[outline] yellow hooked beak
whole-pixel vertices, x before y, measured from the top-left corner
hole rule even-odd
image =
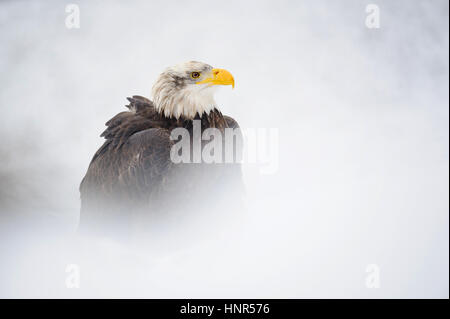
[[[208,83],[212,85],[232,85],[232,88],[234,88],[234,83],[235,85],[234,79],[231,73],[228,71],[224,69],[212,69],[212,76],[196,83],[197,84],[204,84]]]

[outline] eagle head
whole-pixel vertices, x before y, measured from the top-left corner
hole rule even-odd
[[[189,119],[193,119],[197,113],[201,116],[204,113],[208,113],[215,108],[217,108],[214,98],[214,92],[218,85],[231,85],[234,89],[234,78],[228,70],[214,68],[211,66],[202,62],[190,61],[167,68],[158,78],[152,89],[152,93],[153,101],[157,110],[165,116],[179,118],[182,116]]]

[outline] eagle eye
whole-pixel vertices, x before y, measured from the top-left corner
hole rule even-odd
[[[196,79],[200,77],[200,72],[192,72],[191,74],[191,78]]]

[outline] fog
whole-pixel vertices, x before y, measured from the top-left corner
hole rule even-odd
[[[152,297],[157,298],[449,298],[449,98],[448,1],[337,1],[158,1],[76,1],[80,10],[80,28],[66,28],[65,1],[0,1],[0,135],[0,298]],[[243,164],[247,209],[239,214],[223,215],[218,222],[194,216],[160,229],[150,242],[139,242],[129,245],[107,238],[89,238],[76,233],[80,209],[78,187],[92,157],[102,142],[100,135],[107,120],[125,108],[127,95],[149,96],[153,82],[165,67],[193,59],[231,71],[236,81],[236,89],[221,88],[216,97],[222,112],[235,118],[242,128],[276,129],[279,138],[269,146],[277,157],[277,169],[263,175],[261,168],[271,163]],[[365,7],[372,2],[380,8],[380,28],[367,28]],[[379,277],[378,287],[367,286],[367,265],[376,265]],[[72,264],[79,270],[79,288],[67,286]]]

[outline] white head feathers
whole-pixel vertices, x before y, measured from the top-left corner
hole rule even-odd
[[[197,113],[201,116],[204,112],[208,113],[216,107],[213,95],[215,91],[216,86],[209,83],[204,83],[198,84],[198,82],[214,77],[212,73],[214,69],[210,65],[199,62],[191,61],[167,68],[158,78],[152,89],[152,93],[153,101],[157,110],[165,116],[179,118],[182,116],[190,119],[194,118]]]

